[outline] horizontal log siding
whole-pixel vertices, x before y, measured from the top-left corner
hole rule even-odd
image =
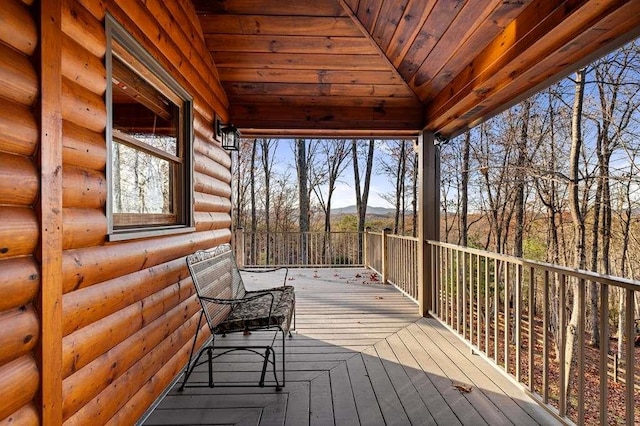
[[[181,0],[145,2],[84,0],[65,0],[63,8],[63,133],[63,358],[63,417],[66,424],[134,423],[162,392],[186,363],[198,315],[198,305],[184,260],[185,256],[198,249],[208,248],[230,240],[230,157],[213,139],[213,119],[216,114],[226,119],[228,102],[218,81],[216,72],[199,30],[192,5]],[[106,11],[110,13],[194,96],[194,200],[196,233],[106,244],[107,225],[106,210],[107,190],[105,168],[107,159],[104,132],[106,113],[104,94],[107,82],[104,61],[106,42],[103,22]]]
[[[38,76],[32,57],[38,44],[38,33],[36,21],[30,7],[19,0],[3,0],[0,30],[0,295],[0,402],[0,423],[21,424],[35,424],[40,420],[34,399],[39,386],[40,376],[35,359],[34,349],[38,343],[40,332],[40,319],[33,303],[40,287],[40,268],[34,257],[39,242],[39,224],[34,204],[39,197],[39,173],[34,158],[39,136],[39,130],[34,111],[39,92]]]
[[[0,419],[7,419],[27,405],[31,404],[38,389],[40,380],[38,368],[35,360],[32,355],[26,355],[4,364],[0,366]]]
[[[15,257],[0,261],[0,288],[2,295],[0,299],[0,312],[11,309],[23,306],[29,303],[34,299],[39,288],[40,278],[40,272],[38,264],[33,256],[24,256],[20,257]]]

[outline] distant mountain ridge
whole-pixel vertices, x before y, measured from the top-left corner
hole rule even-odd
[[[395,210],[392,208],[377,207],[373,206],[368,206],[366,211],[367,215],[378,215],[385,216],[394,214]],[[331,209],[332,214],[356,214],[357,212],[355,204],[347,207],[335,208]]]

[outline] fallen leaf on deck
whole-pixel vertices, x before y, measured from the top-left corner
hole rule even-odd
[[[383,299],[383,297],[381,296],[376,296],[375,299]]]
[[[250,335],[252,334],[250,330],[244,330],[243,335]]]
[[[463,384],[461,383],[453,383],[453,386],[457,389],[462,393],[469,393],[473,390],[472,386]]]
[[[372,273],[370,276],[370,281],[377,281],[375,282],[379,281],[378,276],[376,273]]]
[[[288,280],[291,281],[295,279],[294,277],[288,277]]]
[[[356,278],[361,278],[361,275],[360,274],[356,274],[355,277]]]

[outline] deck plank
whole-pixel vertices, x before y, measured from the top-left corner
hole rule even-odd
[[[331,387],[329,374],[325,372],[311,381],[310,390],[310,426],[330,426],[334,425],[333,408],[331,392]]]
[[[386,371],[393,386],[393,390],[399,398],[408,418],[412,424],[423,424],[434,425],[435,421],[403,367],[401,363],[394,353],[388,341],[384,340],[375,345],[375,350]]]
[[[410,423],[398,396],[374,347],[366,348],[362,353],[365,366],[370,380],[378,401],[377,401],[387,425],[405,425]]]
[[[150,425],[173,424],[223,424],[277,426],[339,425],[415,425],[558,424],[554,419],[490,364],[470,353],[468,346],[436,320],[419,318],[415,304],[392,287],[354,280],[355,273],[367,276],[364,270],[300,270],[290,271],[290,284],[296,287],[297,312],[296,329],[291,339],[286,339],[287,381],[285,388],[278,393],[274,387],[240,387],[188,388],[179,393],[175,386],[144,422]],[[246,352],[233,352],[214,359],[215,381],[222,384],[253,384],[259,379],[262,364],[259,356]],[[267,333],[253,333],[248,336],[233,334],[217,340],[218,345],[265,345],[273,338]],[[255,273],[255,280],[246,286],[254,289],[271,287],[273,282]],[[197,368],[189,380],[190,384],[207,379],[207,366],[203,365]],[[470,394],[462,393],[452,385],[457,381],[470,384],[474,389]],[[282,343],[278,338],[275,342],[279,374]],[[266,376],[267,384],[274,384],[270,370]]]
[[[379,406],[361,354],[353,357],[346,361],[349,377],[352,387],[359,418],[361,424],[384,424],[384,420],[381,410]]]
[[[420,354],[413,354],[405,344],[399,333],[387,339],[387,341],[394,353],[427,409],[429,414],[432,416],[437,424],[457,425],[461,424],[454,412],[438,391],[426,372],[422,370],[416,358]]]
[[[331,387],[333,405],[334,417],[336,426],[350,426],[355,424],[359,424],[359,420],[354,397],[347,369],[346,363],[341,363],[330,371]]]
[[[310,382],[298,382],[300,383],[287,384],[285,389],[288,393],[287,407],[285,417],[285,426],[308,426],[310,421],[309,417],[310,409]]]

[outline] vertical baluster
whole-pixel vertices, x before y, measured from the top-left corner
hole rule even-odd
[[[455,320],[456,322],[456,330],[460,335],[461,329],[461,325],[462,319],[461,317],[462,305],[461,301],[462,297],[460,274],[460,268],[461,264],[460,259],[460,251],[456,249],[455,251],[456,255],[456,316]]]
[[[433,288],[432,305],[436,315],[440,316],[440,311],[437,311],[438,307],[437,298],[440,294],[440,276],[439,272],[441,269],[440,258],[438,248],[434,246],[430,246],[432,254],[433,254],[432,261],[434,279]],[[418,294],[416,285],[414,285],[415,296],[416,300]],[[414,255],[413,258],[417,261],[416,250],[413,250]],[[414,284],[418,281],[414,279]]]
[[[455,292],[455,260],[454,262],[455,255],[454,250],[450,248],[450,257],[451,255],[450,264],[451,271],[450,274],[450,294],[449,298],[450,308],[450,326],[455,330],[455,306],[454,302]]]
[[[599,362],[600,399],[599,403],[600,417],[600,424],[606,425],[608,421],[607,405],[608,393],[608,361],[609,339],[609,289],[608,284],[600,283],[600,301],[601,305],[600,314],[600,349],[599,353],[600,357]]]
[[[458,269],[462,271],[462,334],[465,339],[467,339],[467,325],[468,321],[467,316],[467,259],[467,253],[461,251],[462,259],[462,269]]]
[[[560,379],[559,388],[559,415],[562,417],[566,416],[566,400],[565,377],[565,360],[566,354],[565,352],[566,336],[566,278],[564,274],[560,274],[559,293],[559,305],[558,309],[559,313],[559,324],[558,331],[560,335],[559,360],[560,363],[559,368],[559,381]]]
[[[521,382],[521,327],[522,305],[522,265],[515,265],[515,308],[514,316],[515,328],[515,371],[516,381]]]
[[[449,319],[449,288],[450,284],[449,273],[450,269],[449,252],[449,248],[443,248],[445,256],[445,264],[446,262],[444,274],[445,279],[443,280],[444,284],[444,303],[443,310],[445,318],[445,323],[451,325]]]
[[[484,256],[485,284],[485,331],[485,345],[484,350],[487,355],[489,354],[489,343],[490,331],[489,308],[489,286],[490,288],[489,280],[490,276],[489,271],[489,265],[490,259],[486,256]]]
[[[499,273],[501,266],[501,261],[495,259],[494,263],[495,267],[494,276],[494,360],[497,365],[498,361],[499,345],[498,343],[499,339]]]
[[[635,334],[634,311],[635,302],[634,291],[630,289],[626,289],[625,314],[625,332],[626,336],[625,357],[625,409],[626,425],[634,425],[634,371],[635,367],[634,358],[634,338]]]
[[[454,310],[455,308],[454,301],[454,297],[455,275],[454,274],[455,270],[454,253],[453,249],[449,249],[450,253],[450,292],[448,300],[450,305],[450,321],[449,325],[455,330],[455,314]]]
[[[505,372],[509,373],[509,335],[510,329],[509,325],[510,309],[510,292],[509,279],[510,263],[505,260],[504,267],[504,317],[504,366]]]
[[[469,307],[469,340],[473,346],[475,330],[476,330],[474,320],[473,322],[474,303],[473,292],[475,281],[474,282],[473,265],[473,254],[469,253]]]
[[[582,279],[579,280],[578,299],[578,337],[577,341],[578,347],[578,352],[577,356],[578,360],[577,365],[578,389],[577,394],[578,400],[577,405],[578,421],[578,425],[584,425],[584,388],[585,384],[584,375],[584,352],[585,340],[584,336],[585,332],[585,293],[586,281]]]
[[[441,246],[437,246],[439,256],[440,266],[439,295],[440,305],[440,310],[437,315],[442,319],[446,321],[445,317],[447,316],[445,305],[446,301],[446,289],[447,283],[446,276],[447,270],[446,253]]]
[[[528,319],[529,317],[528,350],[529,355],[528,362],[528,375],[529,391],[534,392],[534,362],[536,338],[535,327],[535,284],[537,281],[534,267],[530,267],[529,276],[530,277],[528,291]]]
[[[546,405],[549,401],[549,367],[548,363],[549,355],[549,337],[548,333],[549,325],[549,311],[548,307],[550,303],[549,297],[550,275],[549,270],[544,270],[543,295],[543,318],[542,337],[543,343],[542,366],[543,370],[542,391],[543,400]]]
[[[477,328],[476,333],[477,345],[479,350],[481,349],[482,331],[482,319],[481,296],[481,267],[480,256],[478,253],[476,256],[476,301],[477,323]]]

